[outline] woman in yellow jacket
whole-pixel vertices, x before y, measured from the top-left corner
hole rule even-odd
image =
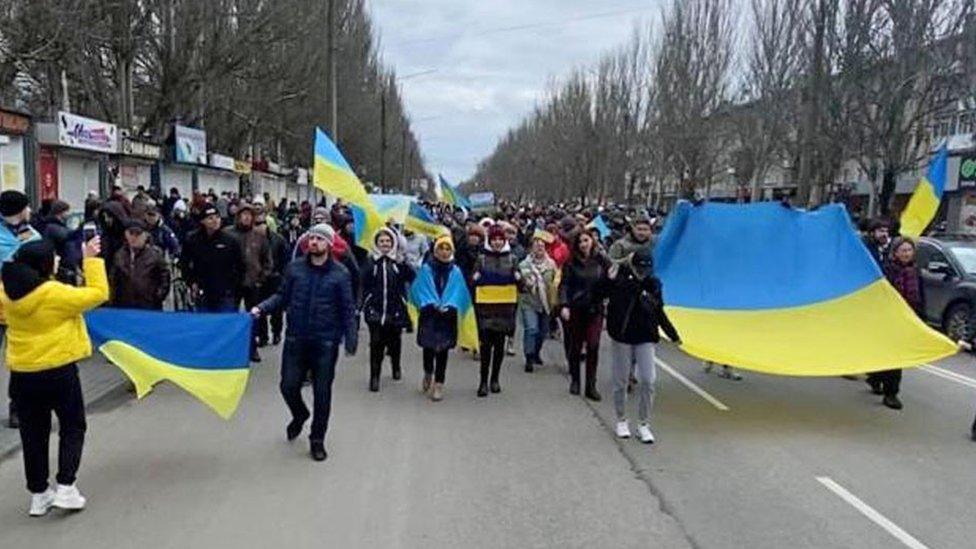
[[[82,453],[86,424],[84,405],[76,362],[92,355],[92,347],[82,314],[104,303],[110,297],[104,262],[99,258],[100,242],[97,236],[83,246],[83,269],[87,286],[74,287],[52,280],[57,260],[52,243],[45,240],[26,243],[16,253],[12,262],[5,264],[1,273],[3,288],[0,297],[7,319],[6,366],[11,370],[11,396],[18,407],[27,486],[32,495],[30,516],[43,516],[52,506],[72,510],[84,509],[85,500],[74,484]],[[59,468],[56,491],[49,486],[49,444],[52,411],[59,420]]]

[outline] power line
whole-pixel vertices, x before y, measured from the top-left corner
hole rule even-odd
[[[647,5],[647,7],[601,12],[584,15],[557,21],[531,23],[502,27],[492,28],[474,32],[463,32],[435,37],[414,39],[402,41],[392,44],[392,46],[405,46],[440,41],[465,37],[474,37],[551,27],[557,27],[583,21],[614,17],[636,13],[645,12],[653,8]]]

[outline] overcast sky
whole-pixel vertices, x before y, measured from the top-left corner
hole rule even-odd
[[[472,176],[478,162],[489,154],[505,131],[519,122],[538,103],[552,78],[564,76],[576,66],[592,64],[604,52],[626,42],[636,26],[659,16],[659,0],[374,0],[370,4],[385,63],[395,68],[402,81],[403,94],[429,170],[457,183]],[[436,71],[410,78],[411,74]]]

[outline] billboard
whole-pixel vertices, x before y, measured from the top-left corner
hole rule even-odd
[[[206,132],[199,129],[176,125],[175,128],[175,160],[181,163],[196,164],[207,165],[207,145]]]

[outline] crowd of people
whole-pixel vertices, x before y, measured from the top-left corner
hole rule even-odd
[[[76,363],[92,354],[81,313],[96,306],[162,310],[179,282],[188,290],[187,310],[203,313],[247,311],[254,317],[250,360],[261,362],[261,348],[282,345],[280,390],[292,416],[285,429],[288,441],[298,438],[310,418],[310,456],[318,462],[326,459],[325,439],[331,410],[332,386],[341,348],[350,356],[358,351],[360,321],[366,324],[369,341],[368,391],[381,391],[383,364],[389,359],[392,380],[402,380],[403,333],[413,334],[422,354],[421,392],[433,402],[444,400],[450,351],[462,344],[460,303],[472,302],[478,326],[478,345],[462,350],[480,361],[479,399],[501,393],[505,358],[514,355],[514,339],[520,331],[525,374],[544,364],[542,348],[547,341],[561,339],[571,394],[600,402],[597,378],[604,329],[609,335],[613,406],[617,417],[614,432],[623,439],[632,437],[626,413],[628,394],[636,394],[636,438],[645,444],[656,441],[650,423],[655,394],[656,348],[662,333],[679,345],[682,338],[664,311],[662,283],[654,272],[653,251],[657,212],[624,207],[530,206],[502,202],[487,216],[442,203],[421,203],[445,230],[433,239],[391,219],[373,235],[369,249],[357,241],[353,211],[340,200],[328,205],[213,192],[184,197],[174,188],[164,197],[141,188],[130,198],[119,187],[105,200],[89,197],[80,226],[69,228],[70,206],[62,201],[47,201],[33,217],[26,196],[13,190],[0,194],[0,273],[3,284],[0,301],[6,314],[7,366],[11,371],[11,424],[20,428],[32,515],[42,515],[53,506],[79,510],[85,502],[74,483],[86,429]],[[911,239],[890,239],[888,226],[877,224],[866,230],[865,243],[894,286],[918,312],[924,302]],[[869,375],[871,389],[884,396],[884,405],[898,410],[899,370]],[[61,435],[56,489],[49,488],[47,451],[51,413],[58,415]],[[313,399],[311,410],[301,397],[303,384],[311,384]]]

